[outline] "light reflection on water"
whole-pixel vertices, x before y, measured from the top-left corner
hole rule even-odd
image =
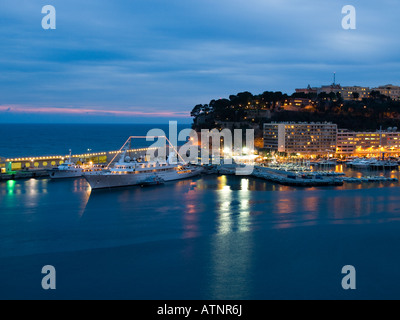
[[[217,193],[219,202],[219,206],[217,210],[218,218],[217,217],[218,225],[218,234],[224,234],[229,233],[232,229],[232,212],[231,208],[232,202],[232,193],[233,193],[229,185],[224,185]]]
[[[111,190],[92,191],[84,179],[53,181],[42,179],[0,182],[0,221],[4,226],[0,232],[0,236],[8,237],[9,249],[26,250],[15,244],[15,236],[30,243],[34,249],[36,240],[40,242],[40,248],[50,247],[56,249],[64,246],[71,249],[134,243],[165,239],[182,239],[195,238],[207,235],[225,235],[245,233],[268,228],[285,229],[301,226],[310,226],[330,224],[361,224],[399,220],[400,196],[399,189],[384,187],[397,184],[376,183],[359,185],[347,184],[341,187],[299,189],[271,184],[263,180],[230,176],[204,176],[199,178],[167,183],[163,186],[142,188],[136,187]],[[47,226],[53,232],[43,237],[43,226]],[[12,228],[13,234],[7,232],[7,228]]]
[[[313,229],[304,229],[299,227],[315,228],[330,225],[331,236],[335,238],[337,225],[352,225],[357,224],[372,225],[374,230],[380,223],[400,220],[400,188],[379,183],[357,186],[349,184],[341,187],[299,189],[271,184],[263,180],[230,176],[204,176],[199,178],[170,183],[160,186],[143,188],[139,187],[92,191],[84,179],[52,181],[46,179],[0,182],[0,238],[2,246],[0,258],[15,256],[27,256],[42,253],[51,258],[54,253],[95,249],[116,248],[111,255],[103,258],[112,263],[111,269],[116,268],[120,260],[127,259],[126,254],[117,255],[120,247],[127,246],[136,260],[129,266],[131,273],[140,272],[144,284],[151,284],[157,271],[168,275],[178,268],[177,276],[165,287],[174,287],[176,279],[197,277],[195,290],[204,292],[207,299],[245,299],[254,297],[254,287],[265,288],[254,279],[254,270],[261,270],[262,276],[276,259],[286,262],[285,257],[298,257],[296,242],[302,239],[286,237],[289,232],[314,235]],[[310,238],[310,252],[323,252],[323,246]],[[275,273],[282,267],[276,266]],[[338,247],[348,244],[341,242]],[[74,267],[80,268],[79,262]]]
[[[227,235],[223,235],[215,236],[211,243],[211,267],[210,278],[207,282],[209,285],[208,291],[211,299],[244,299],[249,298],[252,284],[252,279],[251,272],[253,252],[252,253],[253,243],[252,233],[248,232],[246,233],[240,233],[239,238],[233,238]]]
[[[241,299],[246,298],[250,291],[251,277],[250,273],[251,265],[251,258],[252,236],[249,232],[250,202],[251,194],[249,188],[249,179],[244,178],[240,180],[240,189],[234,191],[228,183],[228,178],[225,176],[219,176],[218,181],[217,200],[218,204],[217,209],[217,235],[211,243],[211,273],[209,282],[209,293],[213,299]],[[234,223],[237,222],[237,232],[247,232],[240,235],[240,241],[232,241],[232,238],[228,235],[234,232]]]
[[[249,179],[243,178],[241,181],[241,188],[239,192],[240,210],[239,220],[238,231],[243,232],[250,231],[249,227],[250,205],[250,198],[251,196],[249,188]]]

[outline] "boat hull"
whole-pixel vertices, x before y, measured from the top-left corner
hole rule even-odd
[[[75,170],[51,170],[49,175],[51,179],[58,179],[75,178],[82,177],[83,175],[83,171],[79,169]]]
[[[83,175],[90,185],[92,190],[99,189],[112,188],[132,186],[140,185],[148,179],[154,175],[154,173],[132,174],[110,174],[95,174]],[[190,178],[201,174],[202,170],[201,168],[194,168],[196,169],[187,170],[183,173],[179,173],[176,171],[169,172],[157,173],[157,176],[166,182],[171,181],[180,180]]]

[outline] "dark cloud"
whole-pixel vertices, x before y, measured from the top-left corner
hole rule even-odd
[[[231,0],[192,0],[145,0],[101,2],[93,0],[81,1],[68,1],[17,0],[0,2],[0,93],[3,105],[19,105],[84,108],[103,110],[121,110],[158,112],[188,112],[196,103],[205,103],[212,99],[247,90],[257,93],[267,90],[278,90],[290,93],[298,86],[326,84],[332,82],[332,73],[336,70],[338,81],[345,85],[355,84],[373,86],[389,83],[398,83],[400,47],[397,38],[400,23],[397,17],[400,7],[398,0],[355,0],[351,2],[357,8],[357,30],[344,31],[341,27],[341,9],[348,1],[294,0],[251,0],[247,1]],[[57,29],[45,31],[41,27],[41,6],[53,3],[57,11]]]

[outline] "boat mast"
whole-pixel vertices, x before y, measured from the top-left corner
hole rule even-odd
[[[185,165],[186,164],[185,160],[184,160],[175,147],[166,136],[130,136],[116,154],[106,167],[107,170],[113,161],[114,161],[118,154],[120,154],[127,144],[130,143],[131,139],[138,138],[146,139],[151,138],[165,138],[166,140],[182,161]]]
[[[380,155],[381,160],[385,160],[384,159],[381,152],[382,144],[382,126],[380,126],[380,143],[379,147]]]

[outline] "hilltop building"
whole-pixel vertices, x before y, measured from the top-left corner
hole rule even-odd
[[[378,91],[381,94],[389,97],[393,100],[400,100],[400,87],[389,84],[387,85],[386,85],[371,89],[374,91]]]
[[[344,100],[360,100],[360,101],[364,98],[368,98],[371,91],[369,87],[353,86],[345,86],[347,87],[342,87],[340,92],[339,92]],[[358,94],[358,98],[356,99],[354,94]]]
[[[324,85],[320,87],[314,87],[312,88],[309,86],[303,89],[295,89],[296,93],[306,93],[304,94],[313,93],[319,94],[324,93],[330,94],[329,93],[341,94],[342,98],[347,101],[348,100],[361,100],[364,98],[368,98],[371,91],[370,87],[352,86],[342,86],[339,84],[332,84],[330,85]],[[395,94],[398,94],[397,90]],[[355,95],[356,92],[359,95]],[[357,98],[354,97],[357,96]]]

